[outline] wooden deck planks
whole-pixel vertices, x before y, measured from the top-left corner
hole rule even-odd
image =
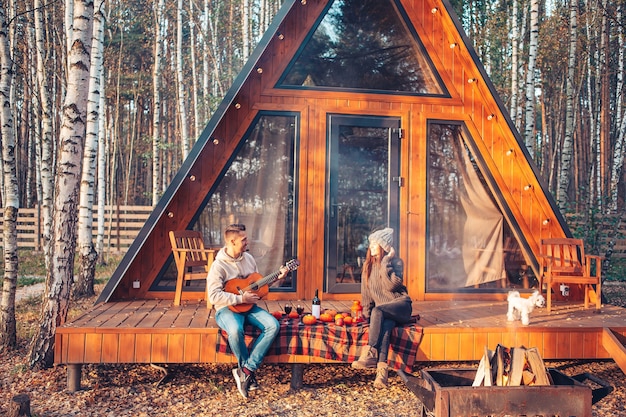
[[[619,333],[626,334],[626,309],[605,305],[601,315],[573,306],[557,306],[549,316],[543,309],[534,310],[529,327],[517,322],[506,322],[506,303],[471,301],[464,302],[430,301],[414,303],[414,314],[420,314],[421,318],[417,325],[423,326],[423,336],[417,355],[417,361],[477,361],[483,356],[485,345],[493,349],[498,343],[508,347],[537,347],[544,359],[591,359],[612,357],[603,346],[604,328],[610,328]],[[202,301],[185,301],[176,308],[170,300],[138,300],[100,304],[75,320],[57,329],[55,356],[55,363],[235,363],[234,355],[218,354],[215,350],[218,329],[214,319],[215,310],[208,310]],[[323,359],[304,356],[283,355],[266,358],[270,363],[299,363],[330,362]],[[322,301],[322,308],[339,311],[349,311],[352,301]],[[270,311],[282,310],[285,301],[267,301],[261,305]],[[305,305],[306,311],[310,311],[309,302],[296,300],[288,303]]]

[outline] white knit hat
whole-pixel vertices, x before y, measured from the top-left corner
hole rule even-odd
[[[384,228],[386,229],[379,230],[370,234],[368,239],[370,244],[373,243],[377,243],[384,251],[388,253],[391,251],[393,243],[393,228]]]

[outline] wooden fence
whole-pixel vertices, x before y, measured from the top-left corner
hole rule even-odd
[[[105,206],[104,247],[104,252],[114,252],[125,251],[132,243],[152,211],[153,206]],[[43,247],[43,227],[40,207],[33,208],[20,208],[18,212],[18,247],[40,251]],[[94,242],[97,235],[97,212],[94,212],[93,228]],[[0,208],[0,227],[3,227],[3,209]],[[3,236],[0,232],[0,246],[3,246]]]
[[[604,256],[609,249],[613,244],[612,258],[626,259],[626,219],[624,216],[608,215],[598,215],[592,220],[573,215],[566,215],[567,222],[572,233],[577,237],[584,238],[586,242],[586,252],[589,243],[588,240],[594,240],[596,248],[592,248],[591,253]]]
[[[138,233],[153,210],[153,206],[105,206],[105,230],[104,243],[106,252],[116,252],[125,250],[131,245]],[[614,242],[613,257],[626,259],[626,220],[604,215],[593,228],[597,236],[599,254],[604,255],[609,246],[609,242]],[[42,250],[42,221],[40,207],[33,208],[21,208],[18,213],[18,247],[27,249]],[[575,235],[581,234],[579,230],[585,227],[585,222],[574,216],[567,215],[567,222]],[[97,232],[97,213],[94,213],[93,231],[95,240]],[[3,223],[3,209],[0,207],[0,228]],[[0,246],[2,246],[3,236],[0,232]]]

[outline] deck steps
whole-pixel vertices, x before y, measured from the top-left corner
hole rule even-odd
[[[602,336],[602,343],[604,348],[624,373],[626,374],[626,336],[614,331],[610,328],[604,328]]]

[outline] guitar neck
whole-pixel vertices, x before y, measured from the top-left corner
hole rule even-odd
[[[249,284],[247,288],[243,289],[244,290],[258,290],[259,288],[269,284],[276,280],[277,278],[280,274],[280,270],[279,270],[270,274],[255,282]]]

